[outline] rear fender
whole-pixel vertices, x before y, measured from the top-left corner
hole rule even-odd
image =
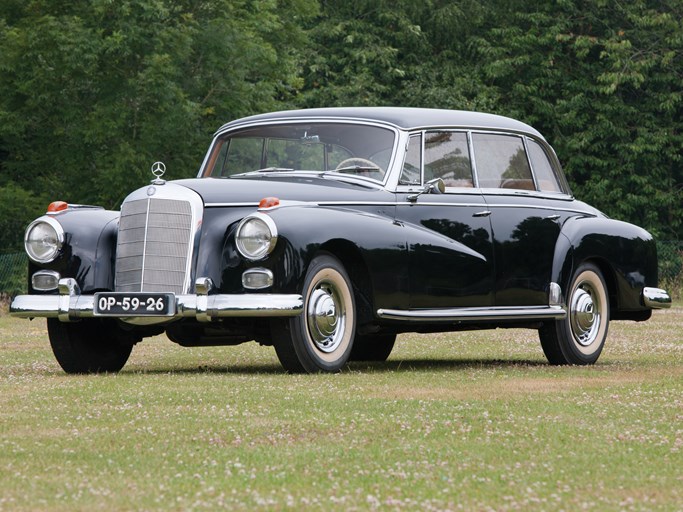
[[[565,222],[556,246],[553,265],[552,280],[561,286],[565,297],[574,271],[583,262],[591,261],[598,265],[605,275],[612,303],[611,307],[614,318],[618,318],[620,312],[639,311],[646,310],[641,298],[643,287],[657,287],[657,266],[656,245],[650,234],[643,229],[628,223],[602,217],[574,217]]]

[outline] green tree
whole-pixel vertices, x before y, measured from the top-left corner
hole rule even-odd
[[[610,215],[639,224],[662,236],[683,237],[683,209],[681,199],[683,144],[683,2],[679,0],[620,2],[600,0],[569,0],[535,3],[522,0],[503,2],[462,0],[457,2],[439,0],[382,2],[326,0],[310,29],[313,43],[307,50],[304,69],[305,89],[297,101],[306,106],[357,104],[402,105],[489,111],[518,118],[537,127],[556,148],[577,196],[593,204]]]
[[[304,61],[305,88],[298,103],[305,106],[356,105],[391,105],[491,110],[494,104],[489,100],[479,72],[480,65],[469,45],[474,36],[487,29],[492,7],[486,2],[463,0],[456,2],[441,0],[410,1],[324,0],[318,17],[309,24],[312,43],[306,50]]]
[[[2,157],[2,183],[14,183],[27,190],[72,202],[96,203],[115,209],[130,190],[147,182],[152,161],[164,160],[171,178],[195,176],[211,134],[221,124],[236,117],[273,109],[287,102],[302,85],[298,75],[297,50],[306,40],[299,22],[316,13],[317,5],[313,0],[216,0],[211,2],[151,0],[100,0],[65,2],[55,0],[5,1],[0,8],[0,153]]]
[[[659,2],[643,1],[620,3],[596,0],[541,3],[530,12],[525,2],[511,2],[498,12],[501,23],[477,41],[479,59],[484,62],[482,79],[496,91],[498,111],[524,119],[539,128],[554,145],[565,165],[565,169],[577,195],[613,216],[640,224],[660,235],[680,237],[683,233],[680,186],[683,181],[683,85],[683,2],[676,0]]]

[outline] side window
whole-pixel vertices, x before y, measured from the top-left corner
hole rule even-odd
[[[436,178],[441,178],[447,187],[473,187],[472,173],[466,132],[447,132],[428,132],[425,137],[424,160],[424,182]]]
[[[519,136],[495,134],[472,133],[476,166],[480,188],[503,188],[529,190],[536,190],[522,140]]]
[[[399,184],[404,185],[417,185],[421,184],[421,152],[422,140],[421,135],[412,135],[409,140],[409,142],[403,167],[399,181]]]
[[[557,176],[546,153],[540,144],[533,139],[527,138],[527,144],[529,151],[529,155],[532,167],[537,180],[539,190],[549,192],[562,192],[562,189],[558,181]]]

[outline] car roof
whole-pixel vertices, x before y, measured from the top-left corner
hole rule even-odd
[[[436,128],[440,127],[511,131],[525,133],[544,139],[542,135],[534,128],[522,122],[503,116],[486,113],[468,111],[422,108],[396,107],[341,107],[337,108],[324,108],[293,110],[275,112],[256,115],[234,120],[222,126],[217,133],[230,129],[258,122],[308,120],[348,120],[377,122],[393,126],[403,130],[413,130],[425,128]]]

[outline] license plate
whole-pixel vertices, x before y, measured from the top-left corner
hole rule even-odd
[[[94,301],[94,309],[93,314],[99,316],[115,316],[119,317],[130,316],[171,316],[175,314],[176,308],[175,295],[172,293],[136,293],[114,292],[101,292],[95,294]]]

